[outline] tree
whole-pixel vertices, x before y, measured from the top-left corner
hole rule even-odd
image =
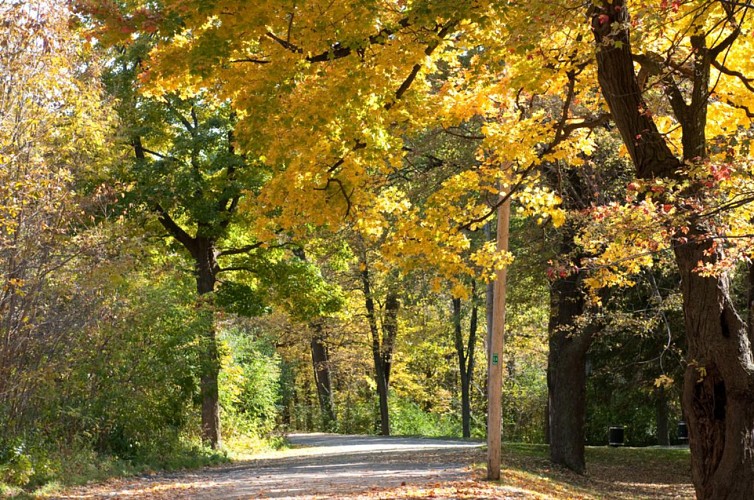
[[[306,324],[309,335],[309,343],[314,379],[320,410],[322,429],[333,430],[337,424],[335,411],[329,347],[326,328],[328,317],[339,311],[343,304],[343,298],[340,288],[325,281],[321,268],[310,262],[304,247],[294,248],[293,253],[299,261],[287,262],[282,266],[278,266],[277,272],[263,274],[268,284],[263,286],[271,289],[269,295],[293,318]]]
[[[616,259],[624,277],[652,260],[645,255],[631,259],[634,249],[647,255],[673,244],[685,287],[687,325],[708,325],[688,333],[691,345],[687,408],[697,379],[707,401],[690,420],[699,496],[727,495],[729,481],[713,477],[718,470],[728,474],[744,449],[731,437],[744,431],[745,410],[730,410],[744,404],[728,395],[745,395],[749,367],[748,337],[740,332],[743,324],[729,303],[726,281],[717,271],[734,256],[744,256],[746,248],[726,238],[729,227],[747,227],[751,218],[745,206],[747,161],[725,164],[731,152],[749,154],[740,126],[749,126],[746,73],[725,67],[725,56],[742,57],[745,47],[739,38],[749,5],[711,1],[685,3],[649,2],[636,5],[647,21],[632,27],[624,2],[595,3],[590,10],[591,24],[585,24],[567,2],[539,2],[528,5],[436,2],[394,6],[367,2],[354,7],[320,9],[318,3],[269,10],[267,5],[242,6],[221,1],[201,10],[190,2],[167,2],[158,10],[140,9],[130,5],[102,14],[120,38],[129,38],[134,30],[158,32],[161,37],[144,78],[156,96],[182,88],[217,88],[221,98],[232,99],[240,112],[238,135],[251,158],[264,158],[277,172],[260,197],[265,211],[286,227],[305,228],[301,221],[319,225],[339,223],[343,215],[364,214],[374,205],[374,191],[365,179],[388,174],[402,163],[404,138],[433,123],[450,130],[474,116],[484,116],[479,155],[483,160],[441,187],[430,206],[405,211],[396,232],[396,255],[441,263],[448,274],[463,268],[456,257],[469,249],[463,230],[481,226],[498,204],[468,198],[469,193],[481,193],[491,198],[515,192],[530,214],[563,223],[563,214],[554,208],[561,200],[538,182],[543,164],[558,160],[578,166],[582,152],[595,147],[589,131],[606,120],[604,96],[643,186],[631,206],[611,209],[636,218],[646,214],[643,240],[622,238],[620,245],[595,241],[588,283],[593,286],[626,282],[604,264]],[[707,109],[730,110],[714,129],[714,155],[706,154]],[[522,113],[520,103],[530,101],[548,103],[558,100],[559,112]],[[453,68],[453,77],[441,82],[428,77],[440,58]],[[721,310],[700,318],[695,304],[703,294]],[[477,256],[487,271],[501,265],[502,255],[489,251]],[[645,53],[633,53],[629,34],[641,32]],[[730,347],[726,355],[710,337],[720,334]],[[462,53],[474,54],[466,68],[457,62]],[[722,468],[704,466],[706,457],[727,465]],[[745,361],[727,363],[739,347]],[[725,420],[716,396],[726,394]],[[680,124],[682,133],[676,145],[672,123]],[[729,234],[745,244],[745,233],[737,229]],[[741,199],[727,206],[723,200],[728,193]],[[672,148],[682,149],[683,165]],[[596,66],[591,40],[597,41]],[[707,274],[695,273],[699,261]],[[642,66],[635,75],[634,60]]]
[[[214,318],[214,297],[220,273],[238,269],[232,264],[221,265],[221,261],[245,256],[262,246],[260,242],[233,235],[234,224],[241,222],[236,213],[243,194],[242,188],[252,189],[264,179],[264,169],[235,152],[234,121],[233,114],[226,104],[214,102],[211,96],[167,94],[158,99],[141,96],[135,90],[142,61],[151,43],[146,36],[118,50],[105,81],[110,92],[119,99],[118,110],[125,127],[123,140],[133,149],[133,160],[124,164],[119,181],[130,185],[126,201],[144,207],[155,215],[163,231],[189,255],[193,264],[199,310],[205,326],[201,341],[203,349],[201,384],[202,412],[202,439],[214,448],[221,447],[220,414],[218,384],[220,365]]]
[[[550,287],[550,304],[548,372],[548,435],[551,461],[580,473],[585,472],[585,424],[587,371],[586,366],[587,354],[595,337],[604,326],[604,320],[600,319],[601,307],[591,301],[585,281],[590,274],[587,255],[579,241],[583,229],[590,221],[583,216],[591,207],[604,206],[620,198],[631,175],[631,167],[617,157],[617,140],[600,128],[593,131],[598,148],[591,154],[582,154],[584,164],[574,167],[555,160],[546,167],[548,181],[563,200],[562,207],[568,211],[567,223],[553,231],[551,239],[556,249],[547,271]]]
[[[380,419],[380,433],[386,436],[390,435],[390,417],[388,404],[390,376],[393,360],[394,350],[398,332],[398,315],[401,305],[395,276],[386,277],[384,300],[379,302],[376,293],[376,287],[374,271],[371,265],[369,253],[363,238],[357,237],[358,266],[366,313],[366,317],[370,332],[371,348],[374,363],[375,377],[379,401]]]
[[[0,245],[0,423],[0,434],[9,438],[35,420],[40,409],[41,388],[52,382],[53,367],[66,365],[65,354],[72,336],[88,323],[91,304],[83,292],[78,298],[69,287],[75,289],[74,271],[87,254],[99,252],[97,236],[88,231],[85,209],[92,200],[85,195],[85,184],[113,159],[106,150],[105,143],[113,127],[97,80],[99,65],[96,60],[88,60],[89,48],[68,28],[69,10],[57,2],[0,2],[0,95]]]
[[[716,220],[689,203],[708,204],[710,200],[703,184],[694,178],[694,168],[711,169],[713,174],[722,166],[711,152],[707,136],[709,110],[717,99],[735,106],[745,106],[748,98],[728,93],[730,87],[716,88],[715,80],[733,78],[733,85],[748,81],[742,73],[728,69],[727,63],[747,49],[740,36],[747,20],[749,5],[729,2],[705,2],[684,7],[679,16],[694,8],[704,15],[686,31],[677,32],[682,41],[676,54],[668,53],[665,60],[640,62],[644,71],[659,78],[676,122],[681,128],[680,160],[671,148],[675,146],[658,130],[634,67],[635,53],[627,3],[619,0],[610,4],[595,4],[589,14],[597,48],[596,57],[600,87],[641,180],[685,183],[681,200],[665,199],[687,214],[688,226],[671,228],[673,250],[680,273],[688,351],[683,402],[689,429],[694,484],[698,498],[744,498],[754,494],[754,458],[748,451],[753,440],[754,407],[751,403],[754,392],[754,356],[748,330],[731,300],[727,275],[724,270],[713,274],[699,271],[706,266],[719,266],[730,250],[716,243],[721,229]],[[734,133],[715,137],[726,144]],[[682,53],[686,59],[680,67],[676,66]]]
[[[468,339],[464,342],[462,315],[462,298],[452,298],[454,343],[458,359],[461,388],[461,396],[462,436],[466,438],[471,437],[471,387],[475,363],[474,358],[478,324],[478,305],[476,295],[476,283],[472,280],[471,291],[472,302],[469,323],[469,332]]]

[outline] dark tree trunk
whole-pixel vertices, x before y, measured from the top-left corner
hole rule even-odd
[[[475,302],[472,307],[469,329],[469,337],[467,345],[465,383],[462,387],[462,410],[463,416],[462,420],[463,432],[463,437],[471,438],[471,388],[475,363],[475,348],[478,325],[478,307]]]
[[[554,281],[551,286],[550,318],[548,327],[549,337],[549,347],[547,377],[548,390],[549,438],[550,459],[553,463],[564,466],[580,474],[585,471],[585,432],[586,382],[586,354],[592,342],[594,329],[590,328],[579,328],[577,319],[585,313],[585,298],[583,292],[580,272]]]
[[[200,389],[202,404],[202,429],[201,436],[203,442],[215,450],[222,447],[219,400],[219,390],[218,383],[220,368],[220,362],[214,322],[214,305],[211,299],[206,299],[207,295],[214,291],[218,266],[215,255],[214,241],[210,238],[196,237],[196,244],[192,253],[195,260],[196,271],[197,291],[199,298],[199,309],[205,324],[204,337],[202,341],[203,352],[201,362]]]
[[[692,477],[698,499],[716,500],[754,498],[754,358],[748,329],[736,311],[730,297],[727,275],[701,276],[696,270],[700,264],[716,264],[721,256],[721,249],[713,247],[712,232],[703,220],[691,218],[689,234],[674,241],[675,258],[680,274],[688,352],[688,362],[684,379],[683,406],[688,428],[692,460]],[[644,179],[684,176],[682,162],[673,156],[663,136],[659,134],[641,96],[641,92],[634,73],[626,0],[615,0],[603,8],[593,8],[591,20],[594,36],[599,49],[596,54],[600,87],[640,176]],[[679,87],[668,77],[663,81],[666,95],[683,131],[684,160],[692,162],[705,157],[704,129],[709,93],[710,64],[734,42],[740,31],[736,29],[712,48],[707,48],[703,36],[690,37],[693,53],[690,100],[687,104]],[[698,187],[696,194],[704,196]]]
[[[314,333],[311,342],[311,352],[314,374],[322,421],[323,428],[326,430],[333,430],[336,422],[333,399],[330,370],[329,355],[327,347],[324,341],[323,329],[321,323],[315,322],[311,324],[311,328]]]
[[[214,322],[214,304],[211,295],[215,288],[217,278],[220,268],[217,261],[216,238],[206,235],[215,233],[207,224],[199,223],[195,237],[187,233],[160,204],[156,202],[154,209],[158,216],[158,220],[165,230],[190,253],[194,262],[194,271],[197,289],[199,314],[203,315],[205,327],[201,341],[202,353],[200,372],[200,392],[202,403],[201,441],[216,450],[222,446],[220,418],[218,381],[220,368],[220,361]],[[135,136],[132,143],[137,160],[146,161],[145,151],[140,137]],[[238,198],[233,201],[225,200],[219,204],[222,208],[231,203],[221,210],[227,215],[235,209]],[[233,154],[232,133],[230,137],[230,153]],[[202,193],[197,192],[196,197],[201,199]],[[227,226],[227,222],[220,226]]]
[[[544,443],[548,445],[550,444],[550,419],[549,400],[548,396],[548,400],[545,404],[543,428],[544,428]]]
[[[694,242],[676,247],[676,258],[681,272],[684,309],[688,343],[688,364],[684,380],[683,405],[689,432],[689,440],[692,456],[692,475],[698,499],[733,499],[754,498],[754,363],[746,325],[738,315],[730,299],[727,280],[723,277],[704,277],[695,272],[698,263],[711,260],[707,253],[712,244],[708,241],[701,243]]]
[[[332,430],[335,428],[336,420],[333,397],[330,368],[329,354],[325,340],[322,317],[311,321],[309,325],[312,335],[310,345],[314,376],[320,410],[322,427],[326,430]],[[292,251],[298,258],[304,262],[308,262],[306,251],[302,248],[297,248]]]
[[[365,257],[361,263],[363,268],[361,272],[362,285],[365,298],[365,306],[367,313],[367,319],[370,330],[372,351],[375,369],[375,376],[379,400],[380,420],[380,435],[390,436],[389,397],[389,382],[394,346],[398,331],[398,315],[400,304],[397,293],[389,289],[386,297],[381,330],[378,323],[376,306],[372,292],[369,270]]]
[[[375,372],[379,402],[380,424],[380,434],[384,436],[390,436],[390,431],[389,401],[388,398],[389,392],[388,381],[386,380],[385,367],[379,355],[374,355],[375,368]]]
[[[748,328],[749,342],[754,346],[754,262],[748,262],[748,301],[747,306],[748,322],[747,320]]]
[[[382,328],[382,340],[377,357],[380,361],[376,364],[380,367],[377,371],[378,377],[378,385],[381,425],[381,434],[386,436],[390,434],[389,415],[388,401],[390,376],[395,339],[396,339],[398,326],[397,319],[400,303],[397,296],[394,292],[389,291],[386,297],[385,304]]]
[[[454,331],[454,339],[459,365],[459,370],[461,386],[462,434],[465,439],[471,437],[471,386],[474,364],[474,352],[478,323],[478,308],[473,301],[469,329],[469,338],[465,347],[462,330],[461,301],[460,297],[452,299]],[[472,297],[475,291],[475,283],[472,281]]]
[[[670,444],[669,427],[669,411],[666,391],[664,387],[660,386],[655,391],[656,417],[656,430],[658,445],[662,445],[666,446]]]

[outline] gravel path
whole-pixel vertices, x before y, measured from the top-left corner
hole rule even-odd
[[[173,473],[119,481],[97,486],[76,489],[56,498],[187,498],[204,500],[213,499],[263,498],[352,498],[376,496],[392,488],[427,487],[437,483],[470,479],[469,464],[484,461],[480,443],[462,440],[317,434],[293,434],[288,436],[292,449],[233,465],[188,472]]]

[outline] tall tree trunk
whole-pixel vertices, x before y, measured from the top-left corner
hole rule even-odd
[[[699,262],[709,261],[710,240],[677,246],[675,252],[682,278],[681,284],[688,345],[688,362],[684,380],[683,403],[689,431],[689,440],[692,456],[692,474],[698,499],[733,499],[754,498],[754,362],[747,327],[736,312],[729,295],[728,282],[725,277],[703,277],[695,271]]]
[[[384,436],[390,436],[390,431],[389,400],[388,401],[389,390],[385,372],[385,367],[378,353],[374,355],[375,368],[375,372],[379,402],[380,424],[380,434]]]
[[[220,361],[214,321],[214,305],[211,298],[206,298],[215,290],[217,266],[215,254],[214,241],[209,238],[197,237],[195,248],[192,253],[195,259],[196,271],[197,292],[199,297],[199,310],[203,317],[204,329],[202,343],[202,353],[200,382],[202,426],[201,438],[203,442],[215,450],[222,446],[219,401],[219,388],[218,383],[220,368]]]
[[[754,345],[754,262],[749,261],[748,265],[749,277],[749,290],[747,308],[747,313],[748,319],[747,323],[749,327],[749,343]]]
[[[660,386],[655,389],[656,419],[656,430],[658,445],[666,446],[670,444],[669,425],[669,411],[667,397],[667,393],[664,386]]]
[[[324,341],[323,328],[321,322],[315,321],[310,326],[313,333],[310,347],[315,380],[322,421],[322,425],[325,430],[333,430],[336,422],[333,399],[330,370],[329,355],[327,347]]]
[[[207,224],[199,223],[194,237],[188,234],[170,215],[160,204],[156,203],[154,207],[158,220],[165,230],[190,253],[193,259],[198,299],[198,309],[205,327],[201,341],[202,347],[202,355],[200,371],[200,393],[202,402],[201,435],[202,441],[214,449],[222,447],[220,418],[218,381],[220,368],[220,361],[215,329],[214,312],[214,302],[211,294],[215,288],[219,266],[216,253],[216,239],[206,235],[214,233]],[[146,161],[145,151],[140,136],[135,136],[132,143],[137,160]],[[230,152],[233,153],[232,140],[231,136]],[[201,192],[196,192],[197,198],[201,198]],[[234,201],[231,206],[236,206]]]
[[[714,232],[702,220],[691,218],[689,235],[673,241],[676,262],[680,273],[688,352],[688,362],[684,379],[683,405],[688,427],[692,461],[692,477],[698,499],[716,500],[754,498],[754,355],[748,329],[736,311],[730,297],[727,275],[701,276],[696,270],[700,264],[717,264],[722,256],[722,250],[713,245]],[[600,87],[641,179],[684,177],[684,164],[673,155],[663,136],[659,134],[643,99],[634,71],[626,0],[615,0],[601,8],[593,6],[591,13],[592,31],[599,49],[596,54]],[[690,80],[692,88],[688,105],[680,89],[668,76],[663,81],[668,100],[682,128],[684,161],[693,162],[706,157],[704,132],[709,94],[710,63],[727,50],[741,32],[736,28],[713,48],[706,47],[704,36],[691,35],[693,71]],[[704,192],[698,187],[696,193],[702,200]]]
[[[318,318],[311,321],[309,325],[312,335],[310,346],[315,381],[321,416],[321,422],[324,429],[333,431],[336,421],[330,372],[329,353],[324,340],[323,318]],[[308,262],[307,256],[304,248],[296,248],[292,251],[298,258],[304,262]]]
[[[463,432],[463,437],[471,438],[471,390],[473,379],[473,374],[475,363],[475,348],[478,326],[478,306],[475,302],[472,307],[469,329],[469,336],[467,346],[465,384],[462,385],[462,410],[463,416],[462,420]],[[472,289],[475,290],[475,282]]]
[[[400,304],[397,293],[389,289],[385,301],[384,312],[381,327],[378,323],[377,312],[372,290],[369,270],[365,256],[362,256],[362,266],[361,277],[368,323],[370,330],[372,351],[375,369],[375,376],[379,400],[380,420],[380,435],[390,436],[389,397],[389,382],[394,346],[398,331],[398,315]]]
[[[579,473],[585,472],[585,428],[586,388],[586,354],[592,342],[594,329],[579,327],[578,319],[585,313],[585,299],[581,279],[581,272],[562,278],[558,278],[552,283],[550,297],[549,343],[548,366],[547,370],[550,458],[553,463],[564,466]]]
[[[474,352],[478,323],[478,308],[475,302],[472,302],[472,308],[469,329],[469,337],[465,347],[464,345],[462,329],[461,302],[461,298],[452,299],[454,331],[454,341],[459,364],[459,370],[461,386],[462,434],[465,439],[471,437],[471,387],[474,364]],[[472,298],[475,292],[476,284],[472,280]]]

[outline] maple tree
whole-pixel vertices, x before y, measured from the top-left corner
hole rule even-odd
[[[664,198],[686,215],[687,225],[677,226],[669,237],[680,273],[688,351],[688,364],[685,375],[684,408],[689,423],[693,478],[698,498],[740,498],[751,495],[754,484],[754,461],[746,450],[751,439],[753,362],[752,347],[747,328],[730,298],[725,260],[737,252],[734,245],[717,245],[718,236],[727,236],[727,217],[741,218],[731,206],[717,206],[718,201],[696,177],[699,168],[707,171],[714,181],[726,185],[725,175],[715,174],[726,168],[749,170],[748,154],[735,145],[736,136],[749,125],[749,118],[740,107],[748,108],[750,93],[740,93],[740,86],[746,77],[727,68],[726,61],[734,61],[741,50],[746,51],[746,43],[736,43],[747,23],[748,5],[725,2],[691,3],[667,7],[677,25],[677,41],[666,54],[659,77],[673,118],[682,131],[679,143],[661,134],[645,100],[633,64],[632,28],[628,22],[629,6],[619,1],[606,8],[600,5],[592,15],[599,82],[640,179],[686,183],[677,198]],[[711,120],[713,109],[728,103],[734,105],[718,111],[732,120],[731,130],[726,130],[725,120]],[[728,146],[722,155],[715,154],[714,143]],[[635,45],[649,51],[649,39]],[[652,62],[641,66],[652,74]],[[681,56],[684,62],[679,69],[673,68]],[[715,266],[715,272],[704,271]]]
[[[205,331],[201,340],[204,351],[201,380],[202,404],[202,438],[214,447],[221,447],[218,381],[220,362],[214,316],[214,293],[217,288],[219,274],[244,268],[243,262],[234,262],[258,250],[262,243],[231,232],[242,221],[236,214],[244,189],[249,190],[262,183],[265,177],[265,169],[235,152],[234,117],[229,107],[205,94],[187,95],[167,94],[158,99],[140,96],[136,91],[140,64],[152,43],[145,37],[117,50],[105,79],[109,91],[118,98],[118,111],[123,123],[123,142],[129,144],[133,152],[133,159],[123,163],[118,181],[128,186],[123,194],[124,201],[142,206],[155,214],[162,230],[190,255],[193,263],[200,308],[204,317]]]
[[[647,1],[630,4],[617,0],[589,3],[589,22],[583,22],[584,9],[562,1],[520,4],[513,2],[367,2],[356,5],[241,4],[229,1],[201,7],[195,2],[164,2],[159,9],[138,2],[92,7],[110,28],[100,35],[128,40],[136,30],[160,34],[143,79],[153,95],[211,88],[238,109],[238,136],[247,155],[271,165],[275,173],[258,199],[265,215],[295,231],[307,231],[307,224],[337,224],[345,215],[357,218],[364,227],[378,230],[386,217],[401,214],[394,231],[394,256],[442,268],[453,279],[475,272],[457,255],[468,250],[469,242],[462,230],[478,228],[494,209],[485,197],[469,197],[470,192],[494,197],[515,192],[525,212],[561,224],[565,215],[556,208],[561,199],[539,180],[543,165],[559,161],[578,166],[595,146],[590,130],[613,120],[640,180],[628,187],[637,194],[625,204],[616,203],[595,210],[603,237],[582,240],[585,252],[594,254],[585,282],[594,287],[630,284],[630,274],[652,264],[651,253],[673,249],[681,274],[690,352],[686,378],[685,409],[689,417],[695,483],[700,498],[745,496],[753,470],[740,435],[748,436],[751,352],[747,330],[729,298],[725,266],[749,255],[750,233],[748,131],[752,107],[747,53],[748,3],[720,1]],[[364,187],[369,177],[388,174],[402,164],[404,137],[433,126],[467,135],[462,125],[472,117],[483,117],[478,163],[450,178],[421,208],[400,203],[400,193],[380,197]],[[488,248],[476,257],[489,271],[504,264],[506,258]],[[450,75],[441,82],[430,77],[445,64]],[[734,484],[726,479],[733,473],[745,479]],[[539,102],[538,110],[521,104]]]

